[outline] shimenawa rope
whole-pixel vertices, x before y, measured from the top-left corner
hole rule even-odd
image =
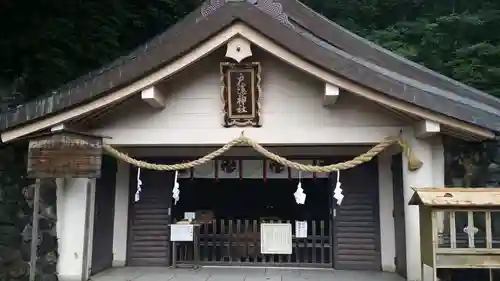
[[[264,156],[282,165],[298,170],[306,172],[327,173],[335,171],[350,169],[371,160],[381,152],[393,144],[397,144],[401,146],[405,155],[408,159],[408,169],[411,171],[416,171],[423,165],[422,161],[418,159],[407,142],[399,137],[386,137],[383,141],[364,153],[350,160],[343,162],[324,166],[320,166],[303,164],[286,159],[269,151],[253,140],[247,137],[242,133],[239,137],[234,139],[222,147],[198,159],[189,162],[169,165],[150,163],[132,158],[126,154],[117,150],[109,145],[104,144],[104,149],[113,156],[123,161],[140,168],[153,170],[166,171],[180,170],[189,169],[206,163],[220,156],[236,145],[248,145]]]

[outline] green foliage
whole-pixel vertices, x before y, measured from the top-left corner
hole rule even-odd
[[[3,37],[0,41],[0,81],[18,82],[16,86],[16,92],[23,93],[15,98],[5,97],[13,105],[35,98],[57,88],[62,84],[114,60],[160,32],[183,17],[201,2],[200,0],[168,1],[121,1],[113,0],[107,1],[89,0],[85,1],[69,0],[62,3],[58,1],[16,1],[6,0],[0,2],[0,33]]]
[[[500,2],[493,0],[467,1],[463,0],[361,0],[349,1],[335,0],[329,1],[309,0],[305,2],[331,19],[349,29],[360,34],[390,50],[443,74],[494,95],[500,96],[500,55],[500,34],[496,31],[500,26]]]

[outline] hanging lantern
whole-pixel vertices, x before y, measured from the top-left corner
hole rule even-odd
[[[27,177],[32,178],[99,178],[101,175],[102,151],[103,142],[101,137],[83,133],[61,129],[61,130],[39,135],[29,139],[28,159],[27,168]]]

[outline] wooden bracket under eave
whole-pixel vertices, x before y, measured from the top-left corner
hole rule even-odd
[[[421,139],[430,137],[440,133],[440,124],[436,122],[429,120],[422,120],[415,124],[415,129],[414,127],[416,137]]]
[[[165,98],[164,96],[159,89],[156,86],[152,86],[142,90],[141,94],[141,98],[152,107],[155,108],[164,108],[166,104]]]
[[[324,94],[323,105],[326,106],[330,106],[335,104],[336,103],[340,93],[340,91],[339,87],[329,83],[325,83]]]

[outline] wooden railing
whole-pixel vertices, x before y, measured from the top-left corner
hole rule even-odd
[[[497,225],[500,221],[500,212],[480,211],[452,211],[440,212],[443,214],[438,216],[443,220],[441,229],[438,232],[438,248],[461,249],[500,249],[500,233]],[[467,226],[475,230],[475,232],[467,233]]]
[[[332,234],[331,224],[322,220],[320,221],[308,221],[308,233],[307,238],[296,238],[294,230],[292,232],[292,240],[293,250],[291,255],[267,255],[261,254],[260,247],[260,225],[261,221],[255,220],[229,220],[219,219],[203,224],[198,231],[200,260],[201,264],[222,265],[261,265],[311,267],[332,267]],[[193,243],[183,243],[178,246],[177,251],[177,259],[178,263],[189,263],[193,261]],[[277,220],[271,221],[266,220],[265,222],[278,223],[291,223],[293,230],[295,225],[295,221],[281,221]]]

